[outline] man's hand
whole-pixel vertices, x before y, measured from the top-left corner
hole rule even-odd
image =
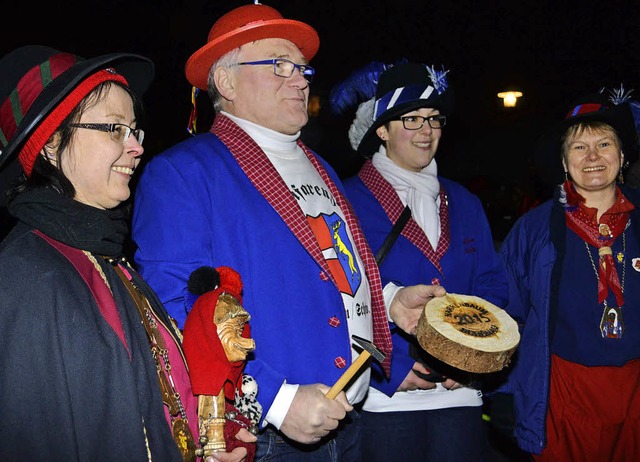
[[[396,294],[390,306],[389,314],[394,323],[404,331],[411,335],[415,335],[418,322],[426,303],[435,297],[441,297],[446,295],[446,290],[441,286],[420,284],[401,288]]]
[[[307,444],[317,443],[322,438],[337,427],[339,423],[353,407],[347,400],[344,392],[340,392],[333,401],[324,395],[330,390],[328,386],[321,384],[299,386],[291,405],[280,428],[285,435],[296,441]]]

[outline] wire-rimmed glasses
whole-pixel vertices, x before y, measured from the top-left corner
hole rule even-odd
[[[302,76],[310,83],[312,82],[315,74],[315,69],[307,64],[297,64],[285,58],[274,58],[276,59],[261,60],[257,61],[241,62],[237,63],[237,65],[273,65],[273,70],[274,74],[280,77],[287,78],[291,77],[295,69],[298,69]]]

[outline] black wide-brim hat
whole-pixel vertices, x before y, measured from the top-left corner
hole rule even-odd
[[[144,56],[128,53],[113,53],[89,59],[85,59],[44,46],[31,45],[18,48],[4,56],[0,61],[0,169],[8,162],[13,160],[31,134],[36,130],[41,122],[86,78],[103,69],[112,68],[126,79],[129,87],[136,95],[142,95],[154,78],[154,66],[152,61]],[[28,108],[24,107],[24,100],[32,100]],[[38,95],[33,99],[34,93]]]
[[[580,97],[574,102],[562,121],[551,128],[539,139],[534,156],[535,164],[541,178],[548,186],[560,184],[564,181],[564,170],[562,164],[562,141],[565,134],[570,127],[581,122],[604,122],[613,128],[620,138],[622,151],[624,155],[624,168],[637,160],[638,156],[638,137],[632,112],[627,101],[616,105],[603,93],[594,93]]]
[[[390,67],[381,74],[376,89],[374,112],[373,116],[374,121],[363,137],[358,147],[358,152],[365,157],[371,157],[379,148],[381,141],[376,132],[377,128],[394,119],[404,114],[420,108],[429,108],[438,109],[442,115],[449,116],[453,111],[454,100],[453,91],[448,85],[445,71],[439,72],[420,63],[402,63]]]

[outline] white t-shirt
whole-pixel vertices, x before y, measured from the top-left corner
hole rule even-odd
[[[330,263],[330,268],[340,287],[350,335],[354,334],[369,340],[373,338],[373,319],[371,309],[371,297],[369,283],[361,260],[344,216],[330,190],[297,143],[299,133],[292,135],[285,135],[225,113],[230,118],[251,136],[266,154],[298,203],[315,233],[322,236],[331,238],[331,246],[321,245],[325,259]],[[268,422],[279,427],[298,387],[286,383],[277,396],[266,417]],[[370,371],[367,367],[346,391],[348,400],[352,403],[357,403],[363,400],[366,394],[370,378]],[[358,352],[352,347],[352,361],[357,358]],[[280,414],[287,400],[286,409]]]

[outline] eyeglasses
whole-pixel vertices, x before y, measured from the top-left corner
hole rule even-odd
[[[426,121],[431,129],[440,129],[446,125],[446,116],[442,115],[436,115],[425,117],[416,115],[407,116],[399,117],[392,120],[401,120],[405,129],[410,130],[418,130],[422,128]]]
[[[116,141],[123,144],[127,141],[132,133],[138,143],[142,145],[144,138],[144,131],[138,128],[134,129],[124,124],[116,123],[117,124],[97,123],[73,123],[68,125],[77,128],[96,130],[109,133],[112,140]]]
[[[274,74],[280,77],[287,78],[291,77],[295,69],[298,69],[302,76],[310,83],[312,82],[315,74],[315,69],[309,65],[303,64],[297,64],[287,59],[281,58],[275,58],[277,59],[262,60],[258,61],[242,62],[236,63],[239,65],[273,65],[273,70]]]

